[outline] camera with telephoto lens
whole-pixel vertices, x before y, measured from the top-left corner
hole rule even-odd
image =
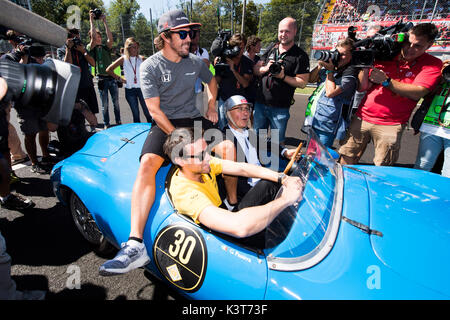
[[[340,54],[336,49],[328,51],[326,50],[317,50],[314,54],[314,58],[321,61],[328,62],[331,58],[331,62],[333,63],[333,65],[337,66],[339,62]]]
[[[97,8],[93,9],[92,11],[94,14],[94,19],[99,20],[102,15],[102,13],[101,9]]]
[[[11,101],[20,102],[14,107],[22,106],[40,109],[44,115],[43,119],[54,124],[67,125],[71,118],[80,79],[80,70],[77,66],[54,59],[48,59],[42,64],[22,64],[5,59],[0,62],[0,76],[5,79],[8,89],[6,94],[1,102],[7,102]]]
[[[241,48],[238,46],[230,46],[229,41],[232,35],[230,30],[222,30],[218,32],[218,35],[211,45],[211,52],[213,56],[219,57],[218,61],[214,67],[216,74],[222,77],[226,77],[230,72],[229,66],[226,62],[227,58],[231,59],[239,55]]]

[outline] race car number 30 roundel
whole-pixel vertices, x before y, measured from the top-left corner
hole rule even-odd
[[[207,254],[205,242],[201,234],[189,225],[169,225],[160,231],[155,241],[153,249],[157,266],[166,279],[179,288],[189,292],[194,292],[200,288],[206,274],[207,258]]]

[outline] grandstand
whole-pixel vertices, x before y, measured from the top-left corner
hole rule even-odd
[[[312,46],[312,50],[330,50],[337,41],[347,36],[347,30],[349,26],[355,26],[357,29],[357,38],[361,39],[365,37],[366,31],[371,24],[375,24],[383,26],[388,26],[394,24],[400,20],[413,22],[414,24],[422,22],[432,22],[436,24],[439,29],[439,33],[438,38],[433,46],[429,50],[431,53],[444,59],[450,59],[450,36],[449,32],[450,24],[450,0],[414,0],[410,1],[392,0],[324,0],[314,26]]]

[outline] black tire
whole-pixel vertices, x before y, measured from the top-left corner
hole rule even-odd
[[[108,255],[112,253],[115,249],[113,245],[109,243],[107,239],[103,235],[96,224],[95,221],[89,211],[79,197],[74,193],[76,192],[71,192],[69,199],[69,209],[75,224],[77,228],[84,238],[89,242],[93,249],[97,254],[104,255]]]

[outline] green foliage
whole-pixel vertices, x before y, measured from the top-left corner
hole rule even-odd
[[[126,38],[133,36],[140,42],[142,54],[147,55],[153,54],[151,28],[153,23],[153,37],[156,37],[156,23],[159,17],[154,17],[154,21],[150,22],[146,20],[144,15],[139,13],[140,5],[134,0],[118,0],[112,1],[110,7],[106,11],[102,0],[31,0],[33,11],[62,26],[66,26],[67,20],[70,15],[67,10],[72,4],[80,7],[81,21],[81,33],[83,41],[87,44],[88,40],[87,33],[89,29],[89,10],[98,7],[106,14],[108,23],[114,38],[114,45],[117,51],[121,48]],[[309,51],[314,23],[320,8],[320,0],[273,0],[265,5],[257,4],[252,0],[247,0],[246,5],[244,36],[256,34],[262,39],[263,47],[277,40],[277,29],[279,21],[288,16],[297,19],[299,31],[296,43],[300,42],[301,47]],[[191,20],[202,24],[200,42],[201,47],[209,49],[219,29],[229,29],[233,28],[233,32],[241,32],[243,0],[194,0],[192,11],[190,7],[190,1],[179,0],[178,7],[186,11]],[[97,28],[104,32],[103,23],[96,22]]]

